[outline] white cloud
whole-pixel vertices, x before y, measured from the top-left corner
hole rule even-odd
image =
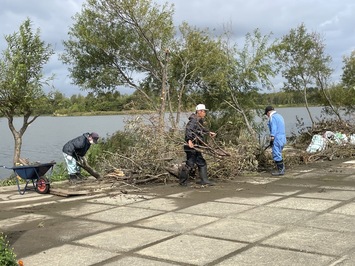
[[[272,32],[274,37],[280,37],[288,33],[290,29],[295,28],[303,22],[309,31],[316,31],[324,38],[327,52],[334,60],[333,66],[336,71],[334,75],[334,81],[339,80],[342,66],[342,56],[348,56],[355,48],[355,15],[355,2],[348,0],[248,0],[219,1],[213,0],[159,0],[153,1],[160,5],[167,2],[175,5],[174,21],[177,26],[184,21],[199,28],[208,28],[220,33],[225,26],[233,31],[233,40],[239,42],[248,33],[258,28],[264,35]],[[46,71],[56,74],[55,87],[67,95],[82,93],[78,88],[69,83],[67,67],[58,60],[58,54],[63,51],[62,41],[67,39],[67,32],[73,21],[71,16],[80,11],[85,0],[2,0],[0,12],[0,33],[1,37],[17,31],[22,22],[28,17],[34,22],[33,28],[40,28],[42,38],[56,49],[56,54],[47,66]],[[0,51],[4,50],[6,44],[2,38],[0,42]]]

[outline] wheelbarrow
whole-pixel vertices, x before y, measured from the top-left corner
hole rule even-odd
[[[18,191],[22,196],[27,190],[34,189],[37,193],[44,194],[49,193],[50,187],[50,181],[48,176],[48,179],[45,175],[50,169],[49,177],[53,170],[53,168],[56,163],[53,162],[49,163],[39,164],[19,166],[10,167],[2,166],[7,169],[13,170],[16,175],[16,179]],[[20,183],[21,178],[25,182],[23,187],[21,190]]]

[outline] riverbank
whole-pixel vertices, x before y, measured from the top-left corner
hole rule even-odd
[[[62,117],[66,117],[85,116],[103,116],[122,115],[134,115],[151,114],[155,113],[154,111],[144,110],[127,110],[123,111],[100,111],[84,112],[64,113],[56,113],[48,115],[42,115],[45,116]]]

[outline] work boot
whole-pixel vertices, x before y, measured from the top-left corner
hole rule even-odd
[[[179,167],[178,172],[179,184],[182,186],[187,186],[189,176],[190,168],[186,165],[181,165],[183,166]]]
[[[273,177],[274,176],[278,176],[286,174],[285,173],[285,167],[283,161],[278,161],[276,162],[275,162],[277,167],[277,171],[276,172],[272,172]]]
[[[76,175],[78,179],[82,180],[86,180],[88,178],[84,176],[80,173],[76,173],[75,175]]]
[[[70,174],[69,177],[69,182],[72,183],[76,183],[78,180],[78,178],[76,174]]]
[[[208,181],[207,172],[207,166],[201,166],[203,167],[199,167],[199,175],[201,179],[201,181],[198,181],[197,184],[204,185],[214,186],[215,184],[209,180]]]

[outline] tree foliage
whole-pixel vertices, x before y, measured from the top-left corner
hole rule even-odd
[[[22,137],[29,125],[34,122],[37,117],[39,112],[46,106],[46,97],[42,89],[43,85],[47,83],[51,78],[45,78],[43,74],[43,67],[48,61],[53,52],[49,45],[45,44],[40,38],[39,28],[35,33],[31,27],[31,21],[27,18],[20,27],[18,32],[4,37],[8,45],[6,50],[4,51],[0,60],[0,112],[7,118],[9,127],[13,135],[15,141],[14,164],[17,163],[21,153]],[[23,123],[18,131],[12,121],[15,116],[23,116]]]
[[[253,125],[255,110],[259,108],[258,93],[273,86],[271,80],[277,73],[277,69],[273,57],[272,43],[270,43],[270,34],[263,36],[257,28],[253,33],[248,33],[245,37],[244,45],[242,49],[238,49],[236,45],[229,46],[225,42],[224,51],[224,67],[220,68],[221,72],[219,81],[214,89],[209,91],[209,95],[218,99],[220,114],[220,120],[230,128],[235,128],[232,130],[228,131],[235,136],[239,136],[242,130],[246,129],[252,140],[257,137],[256,130],[257,127]]]
[[[322,39],[318,33],[314,32],[308,33],[304,24],[302,24],[295,29],[291,29],[289,34],[283,36],[278,46],[275,46],[276,55],[281,68],[282,75],[286,80],[284,87],[285,90],[296,90],[303,93],[304,102],[313,125],[314,121],[311,112],[309,111],[308,94],[309,89],[314,88],[320,88],[326,98],[327,96],[326,91],[332,70],[330,67],[331,57],[325,54],[325,46]],[[327,103],[331,104],[329,98]]]
[[[219,107],[215,105],[216,99],[210,99],[206,96],[206,91],[213,87],[218,88],[217,84],[223,79],[223,69],[227,71],[226,59],[225,52],[221,41],[221,37],[215,37],[207,29],[201,30],[191,27],[186,22],[179,26],[180,34],[172,51],[171,62],[169,69],[169,97],[171,104],[177,112],[175,124],[179,124],[180,112],[185,108],[190,109],[202,101],[212,108]]]
[[[343,64],[344,62],[342,77],[341,75],[342,82],[345,88],[355,90],[355,50],[351,52],[350,56],[344,56],[343,59]]]
[[[89,0],[80,13],[75,16],[75,22],[69,32],[69,40],[64,42],[66,50],[62,57],[63,61],[70,65],[70,71],[75,84],[94,91],[111,90],[116,90],[118,86],[128,86],[140,91],[160,114],[159,121],[160,126],[163,126],[167,86],[167,68],[169,57],[169,48],[174,35],[174,30],[171,7],[165,4],[162,8],[148,0]],[[160,94],[161,98],[160,105],[155,106],[153,100],[141,89],[140,82],[149,75],[160,81],[161,87]],[[138,81],[137,76],[143,77]]]

